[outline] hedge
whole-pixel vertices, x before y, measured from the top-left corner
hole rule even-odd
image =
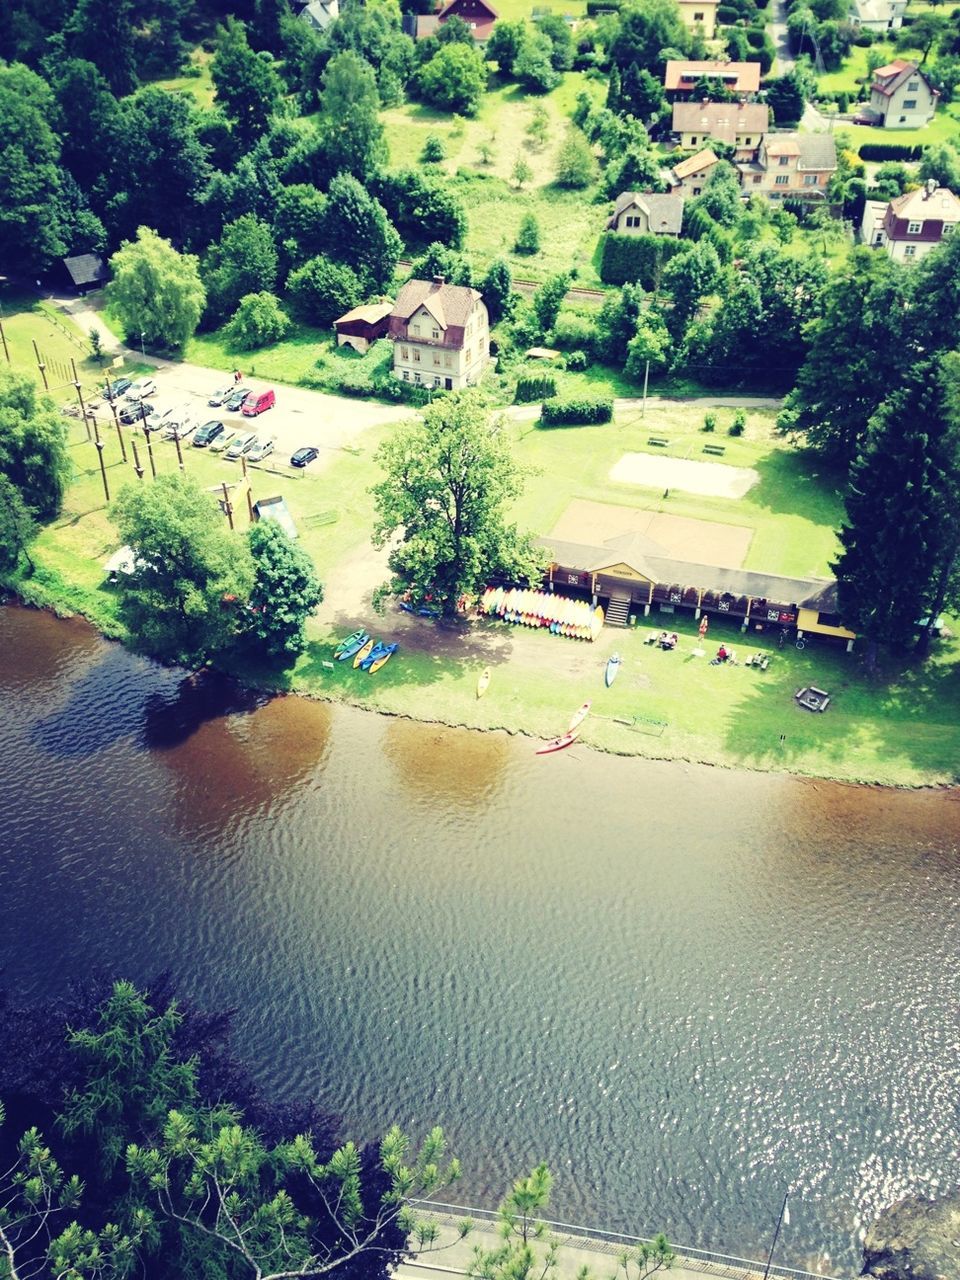
[[[645,290],[652,291],[658,287],[660,275],[664,266],[682,247],[678,238],[652,235],[631,236],[607,232],[603,238],[599,274],[602,281],[609,285],[621,285],[627,283],[640,283]]]
[[[590,398],[584,397],[561,400],[544,401],[539,422],[541,426],[578,425],[587,425],[607,423],[613,418],[613,403],[611,399]]]
[[[891,160],[907,162],[919,161],[922,157],[923,148],[919,145],[900,144],[892,143],[865,143],[860,146],[859,153],[862,160],[880,161]]]
[[[606,12],[619,10],[621,4],[621,0],[587,0],[587,17],[593,17]]]
[[[547,399],[556,396],[556,381],[553,376],[544,374],[521,375],[518,380],[514,397],[514,403],[529,403]]]

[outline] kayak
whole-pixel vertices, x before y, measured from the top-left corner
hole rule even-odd
[[[364,644],[357,650],[353,660],[353,667],[358,668],[367,658],[374,646],[373,640],[368,637]]]
[[[590,711],[591,702],[588,700],[577,710],[571,718],[568,728],[568,732],[573,732],[583,723]]]
[[[622,659],[618,653],[614,653],[610,658],[606,665],[605,680],[606,687],[610,687],[618,675]]]
[[[335,659],[343,660],[353,655],[369,637],[362,627],[349,636],[340,641],[335,650]]]
[[[366,669],[371,674],[375,674],[389,659],[397,650],[400,646],[396,643],[388,645],[379,645],[373,650],[368,659]]]
[[[368,671],[373,663],[383,656],[388,647],[382,641],[378,640],[362,658],[359,664],[361,670]]]
[[[491,672],[489,668],[485,668],[478,679],[476,694],[477,698],[483,697],[487,691],[491,680]]]
[[[571,745],[578,738],[578,730],[574,729],[559,737],[548,742],[536,750],[535,755],[547,754],[559,751]]]

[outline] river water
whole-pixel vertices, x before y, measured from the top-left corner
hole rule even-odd
[[[899,793],[605,756],[578,747],[559,757],[535,758],[528,740],[442,729],[284,697],[270,702],[219,679],[193,680],[138,660],[79,625],[11,607],[0,611],[0,755],[2,943],[6,983],[21,995],[53,993],[72,976],[100,968],[141,981],[171,965],[186,993],[213,1006],[239,1006],[238,1047],[276,1094],[313,1093],[359,1137],[373,1137],[395,1119],[417,1132],[441,1122],[467,1169],[457,1194],[464,1204],[493,1205],[512,1178],[545,1158],[556,1174],[553,1217],[764,1257],[784,1189],[791,1189],[791,1216],[777,1260],[855,1273],[859,1226],[899,1194],[954,1186],[960,1178],[960,958],[960,796],[956,793]]]

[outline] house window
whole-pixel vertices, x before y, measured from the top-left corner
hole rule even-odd
[[[916,245],[907,245],[904,250],[904,258],[911,258],[915,256],[916,252]]]
[[[752,137],[747,136],[743,141],[743,145],[748,146],[752,145]]]
[[[903,105],[904,110],[915,110],[917,106],[917,99],[905,99]]]
[[[694,21],[702,23],[704,20],[704,13],[695,11],[694,16]]]
[[[919,80],[913,80],[908,83],[907,90],[909,92],[917,92],[919,89]]]
[[[433,387],[437,388],[441,385],[441,380],[439,376],[435,376],[433,379]]]
[[[419,350],[415,349],[413,351],[413,360],[415,363],[419,363],[421,359],[421,354]]]
[[[942,236],[945,238],[954,232],[956,225],[955,223],[944,223],[942,231]]]
[[[417,385],[421,383],[421,376],[419,372],[414,372],[414,381]]]
[[[405,346],[401,346],[400,351],[400,356],[402,360],[409,360],[409,349]]]
[[[471,363],[472,357],[472,348],[467,347],[464,353],[467,364]]]
[[[762,182],[762,175],[754,175],[753,180],[753,184],[757,185]]]
[[[775,178],[775,185],[780,186],[785,186],[789,184],[789,175],[777,175]]]
[[[804,186],[818,186],[818,176],[815,174],[809,174],[804,176]]]
[[[780,156],[778,162],[780,167],[786,167],[790,162],[790,156]]]
[[[922,223],[917,221],[908,221],[907,234],[913,235],[922,233]]]
[[[409,372],[405,370],[402,373],[402,379],[405,381],[409,381]]]
[[[695,146],[697,145],[698,140],[696,136],[692,136],[690,139],[690,145]]]
[[[439,368],[441,365],[441,358],[439,353],[435,352],[433,355],[433,366]]]
[[[692,192],[693,196],[698,196],[701,192],[701,187],[693,187]]]
[[[875,234],[874,243],[878,245],[883,243],[883,232],[878,230]]]
[[[451,369],[453,368],[453,360],[451,355],[446,354],[443,359],[444,368]]]
[[[435,340],[439,340],[440,334],[438,330],[434,329],[432,332],[432,338]]]

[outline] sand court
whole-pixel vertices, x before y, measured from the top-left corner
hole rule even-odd
[[[743,565],[753,536],[751,528],[689,518],[617,505],[574,499],[567,506],[549,535],[561,540],[592,545],[603,545],[608,539],[628,534],[643,534],[661,546],[668,557],[719,567],[738,568]]]
[[[737,498],[744,496],[761,478],[752,468],[740,468],[721,463],[705,462],[640,453],[628,453],[623,455],[610,471],[609,478],[615,482],[664,489],[674,488],[685,492],[706,496]]]

